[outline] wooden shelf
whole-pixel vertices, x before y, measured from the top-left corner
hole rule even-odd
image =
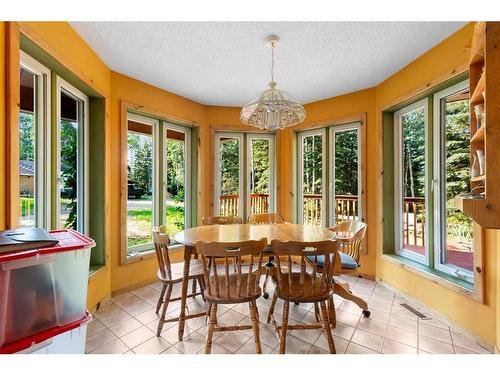
[[[479,80],[477,85],[474,90],[474,91],[471,96],[470,102],[472,105],[482,103],[484,102],[484,98],[483,94],[482,94],[485,89],[485,78],[486,72],[483,72],[480,79]]]
[[[471,136],[470,142],[473,143],[480,142],[484,142],[485,138],[485,124],[478,129],[476,131],[472,137]]]
[[[475,30],[471,45],[471,54],[470,63],[471,65],[480,61],[484,61],[485,57],[485,42],[486,26],[485,22],[477,22],[476,27],[475,25]]]
[[[481,175],[473,178],[471,178],[471,182],[477,182],[484,181],[486,179],[486,175]]]
[[[500,213],[498,209],[486,201],[485,197],[455,197],[454,202],[456,207],[463,212],[481,226],[487,228],[497,229],[500,228]]]

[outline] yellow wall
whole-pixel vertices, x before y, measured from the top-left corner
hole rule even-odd
[[[486,234],[486,244],[484,252],[486,304],[481,304],[402,268],[395,264],[377,257],[376,276],[447,316],[452,320],[480,336],[493,345],[496,341],[496,327],[498,316],[498,312],[496,304],[498,281],[496,252],[500,242],[499,232],[488,230]],[[381,129],[381,110],[390,106],[401,100],[401,98],[416,93],[417,89],[432,85],[438,78],[451,74],[456,69],[467,64],[469,57],[469,51],[466,47],[470,44],[473,32],[473,24],[469,24],[392,76],[377,86],[376,90],[377,116],[376,121],[377,132]],[[379,183],[379,191],[373,202],[382,197],[381,186]],[[382,227],[379,227],[379,238],[380,240]],[[382,148],[380,143],[378,157]]]
[[[485,251],[486,303],[482,305],[379,258],[382,234],[380,221],[382,188],[380,177],[382,146],[380,142],[381,128],[381,110],[412,94],[427,84],[431,86],[439,78],[466,64],[468,56],[467,46],[472,34],[472,25],[469,24],[446,40],[376,87],[305,105],[308,112],[307,122],[295,129],[304,129],[345,119],[361,114],[366,115],[367,131],[367,189],[368,253],[362,260],[362,272],[373,275],[409,294],[479,335],[491,344],[500,343],[500,324],[498,314],[500,310],[500,276],[497,271],[500,267],[500,257],[494,252],[500,243],[499,231],[487,231]],[[108,295],[154,279],[156,266],[154,258],[122,266],[119,261],[122,232],[120,225],[120,133],[125,131],[120,120],[120,103],[124,101],[163,113],[197,123],[199,130],[199,159],[202,163],[198,172],[198,218],[212,213],[213,181],[212,129],[244,129],[239,120],[239,108],[207,107],[111,71],[66,22],[20,22],[19,26],[30,38],[105,97],[107,110],[105,155],[106,179],[106,238],[107,266],[89,281],[89,294],[88,303],[91,307]],[[277,134],[278,209],[289,220],[292,215],[291,193],[293,188],[291,155],[293,130],[288,129]],[[0,102],[4,104],[5,26],[3,21],[0,25]],[[5,228],[5,166],[2,160],[0,167],[0,228]],[[0,105],[0,154],[5,155],[5,107]]]

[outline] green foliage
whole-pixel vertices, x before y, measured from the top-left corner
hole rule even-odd
[[[145,192],[152,192],[152,175],[153,171],[152,148],[153,148],[152,139],[149,135],[142,135],[131,133],[128,134],[129,172],[129,179],[136,182]]]
[[[425,127],[424,110],[420,109],[404,115],[402,120],[403,142],[403,193],[405,197],[421,197],[425,196]]]
[[[358,195],[358,137],[357,130],[352,130],[348,131],[335,132],[335,195]]]
[[[19,119],[19,131],[20,153],[20,160],[30,161],[34,161],[35,155],[35,121],[33,113],[21,112]]]
[[[180,202],[184,201],[185,187],[185,142],[180,140],[171,139],[167,138],[167,192],[173,197],[175,202]]]
[[[64,189],[68,190],[68,195],[69,201],[67,204],[67,209],[69,213],[68,217],[65,223],[65,228],[77,229],[77,178],[78,174],[77,157],[77,123],[62,118],[60,126],[61,132],[60,142],[61,150],[61,174],[63,182],[62,185]]]
[[[221,190],[221,195],[235,195],[239,194],[239,169],[240,165],[239,154],[239,149],[240,145],[238,139],[222,139],[220,143],[220,168]]]
[[[312,135],[304,138],[302,148],[303,146],[303,188],[304,194],[322,194],[322,153],[323,147],[321,135]]]
[[[269,157],[269,140],[261,139],[255,139],[257,140],[252,140],[250,160],[250,172],[252,177],[251,180],[252,185],[251,190],[252,193],[269,193],[270,172]]]

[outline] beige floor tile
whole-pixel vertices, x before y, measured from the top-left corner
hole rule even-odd
[[[449,344],[452,344],[451,336],[450,331],[449,329],[444,329],[431,326],[427,325],[419,324],[419,334],[425,336],[445,342]]]
[[[193,354],[197,353],[205,347],[205,336],[204,336],[196,332],[182,339],[184,341],[180,341],[175,344],[175,347],[182,352],[188,354]]]
[[[478,354],[476,353],[471,351],[455,346],[454,349],[455,350],[455,354]]]
[[[161,337],[154,337],[133,348],[132,351],[137,354],[158,354],[163,352],[168,349],[172,345],[166,341]]]
[[[404,318],[396,315],[391,315],[389,320],[389,324],[398,328],[406,330],[412,332],[416,333],[417,331],[417,320]]]
[[[106,329],[106,328],[98,319],[94,318],[87,326],[87,336],[91,336],[96,333],[102,331]]]
[[[100,320],[114,313],[115,312],[120,310],[120,307],[114,303],[110,301],[108,301],[97,310],[93,315]]]
[[[148,304],[143,301],[137,303],[129,305],[123,308],[126,312],[133,316],[137,316],[151,309],[151,305]]]
[[[344,301],[339,308],[339,310],[351,313],[357,315],[361,313],[362,311],[362,309],[353,302],[351,301]]]
[[[417,320],[417,316],[405,308],[399,305],[393,305],[391,312],[391,315],[395,315],[403,318]]]
[[[255,349],[254,341],[253,338],[251,338],[237,350],[236,354],[256,354]],[[269,354],[273,352],[274,348],[264,344],[261,341],[261,346],[262,354]]]
[[[156,335],[148,328],[144,326],[141,327],[125,335],[120,338],[129,348],[133,348],[142,343]]]
[[[449,328],[449,324],[447,324],[447,323],[435,318],[430,318],[432,319],[420,319],[419,322],[420,325],[427,325],[443,329],[447,329]]]
[[[109,343],[117,339],[117,337],[110,331],[106,329],[87,337],[86,342],[86,347],[85,352],[89,353],[104,345]]]
[[[351,340],[351,342],[358,344],[373,350],[379,352],[381,351],[384,339],[382,336],[379,336],[369,332],[364,331],[360,329],[356,329]]]
[[[383,345],[382,352],[382,353],[387,354],[417,354],[417,349],[413,347],[406,345],[390,339],[386,338]]]
[[[394,296],[395,294],[395,293],[387,288],[380,284],[377,284],[374,289],[374,292],[391,295]]]
[[[261,343],[263,343],[269,346],[274,348],[279,344],[279,340],[274,328],[272,325],[265,325],[260,328],[260,335]]]
[[[140,322],[133,318],[130,318],[120,323],[109,328],[110,331],[118,337],[121,337],[143,326]]]
[[[383,312],[375,309],[370,309],[370,304],[369,306],[369,310],[371,313],[369,319],[371,319],[371,320],[383,323],[389,323],[390,313]],[[363,318],[359,320],[361,320],[364,318],[362,317]]]
[[[419,348],[427,352],[435,354],[454,354],[453,346],[444,342],[428,337],[424,336],[420,336],[418,344]]]
[[[381,354],[368,348],[362,346],[352,342],[350,342],[345,352],[345,354]]]
[[[135,318],[143,324],[145,325],[154,321],[158,321],[159,317],[159,314],[161,314],[161,310],[157,315],[154,308],[152,308],[140,314],[135,316]]]
[[[341,322],[337,322],[336,326],[332,331],[333,334],[339,337],[349,340],[351,339],[353,334],[355,330],[355,327],[345,324]]]
[[[161,337],[163,338],[168,342],[174,344],[178,342],[178,323],[175,323],[175,324],[161,332]],[[187,332],[185,329],[184,333],[184,337],[185,337],[194,332]],[[154,331],[156,335],[156,328]],[[150,327],[150,325],[147,326]]]
[[[309,354],[330,354],[329,351],[324,350],[318,347],[313,345],[310,349],[308,353]]]
[[[212,343],[212,345],[210,355],[224,354],[225,355],[230,354],[234,354],[229,351],[216,343]],[[197,354],[204,354],[205,350],[203,347]]]
[[[320,329],[313,329],[309,330],[290,330],[289,335],[293,336],[306,342],[312,344],[314,344],[322,332],[322,330]]]
[[[121,354],[126,352],[130,349],[124,344],[119,340],[117,339],[113,341],[104,345],[91,352],[91,354]]]
[[[345,353],[345,351],[350,341],[340,337],[334,335],[333,338],[336,351],[337,354],[341,354]],[[323,350],[329,352],[329,347],[328,342],[325,335],[322,333],[314,344],[314,346],[318,347]]]
[[[336,310],[336,318],[337,322],[339,322],[356,327],[359,321],[361,315],[361,311],[359,311],[359,314],[352,314],[352,313],[340,310]]]
[[[228,310],[222,314],[217,317],[218,324],[223,325],[235,325],[244,319],[245,319],[245,315],[233,310]]]
[[[132,295],[133,294],[129,292],[125,292],[112,297],[111,300],[112,302],[116,303],[120,301],[122,301],[126,299],[131,297]]]
[[[131,293],[144,300],[155,298],[157,302],[158,300],[160,295],[159,291],[149,286],[147,286],[131,291]]]
[[[311,348],[312,346],[311,344],[307,343],[304,341],[296,338],[292,336],[287,335],[285,351],[285,354],[307,354]],[[278,353],[279,351],[279,347],[280,346],[276,347],[273,353]]]
[[[393,304],[394,298],[394,296],[382,293],[380,293],[376,291],[374,291],[371,296],[369,301],[373,301],[383,303]]]
[[[409,345],[416,348],[417,346],[417,335],[416,331],[412,332],[393,326],[389,325],[387,329],[386,336],[388,338],[404,344]]]
[[[107,327],[108,328],[110,328],[120,324],[132,318],[132,316],[123,310],[120,309],[105,317],[100,319],[101,323]]]
[[[373,300],[368,303],[370,311],[375,310],[377,310],[386,313],[390,313],[392,308],[392,305],[388,303],[375,300]]]
[[[387,323],[384,323],[373,320],[370,318],[366,318],[362,317],[359,321],[357,328],[380,336],[385,336],[385,334],[387,327]]]
[[[214,340],[217,344],[223,347],[233,354],[235,352],[250,339],[253,341],[253,339],[246,335],[242,333],[237,331],[231,332],[226,332]]]
[[[160,354],[184,354],[183,352],[174,346],[172,346]]]
[[[476,342],[471,338],[461,333],[452,330],[452,334],[453,344],[457,347],[459,347],[477,353],[484,354],[488,354],[489,352],[487,349],[483,348],[480,344]]]

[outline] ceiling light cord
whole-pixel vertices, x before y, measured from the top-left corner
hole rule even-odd
[[[271,81],[273,82],[275,81],[274,78],[275,59],[274,50],[275,52],[275,50],[275,42],[271,43],[272,58],[271,75]]]

